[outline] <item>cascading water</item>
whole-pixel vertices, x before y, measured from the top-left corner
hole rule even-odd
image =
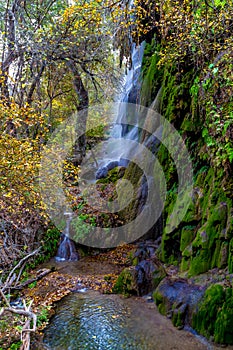
[[[127,166],[128,162],[128,156],[131,150],[124,147],[124,143],[119,142],[119,140],[127,139],[139,142],[139,133],[137,124],[137,120],[134,120],[133,126],[127,123],[126,123],[128,111],[127,108],[127,103],[139,104],[140,98],[141,78],[140,80],[142,62],[145,43],[145,41],[138,46],[133,43],[132,52],[132,65],[125,76],[122,91],[116,100],[125,104],[120,104],[117,113],[117,118],[110,135],[105,152],[105,157],[98,162],[102,165],[98,170],[96,174],[96,178],[99,179],[107,176],[108,171],[117,166]]]
[[[74,242],[70,239],[70,225],[72,218],[72,213],[68,212],[63,214],[66,218],[66,226],[61,236],[61,241],[57,252],[56,259],[58,261],[75,261],[79,260],[79,256],[76,250]]]

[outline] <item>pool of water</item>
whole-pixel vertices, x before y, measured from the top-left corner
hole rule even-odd
[[[87,291],[80,293],[73,293],[65,297],[57,304],[56,313],[51,320],[44,333],[44,344],[46,349],[59,350],[118,350],[122,349],[131,350],[183,350],[212,349],[208,345],[201,342],[193,335],[188,332],[176,330],[171,324],[169,320],[159,314],[154,304],[133,298],[128,299],[115,295],[103,295],[93,291]]]

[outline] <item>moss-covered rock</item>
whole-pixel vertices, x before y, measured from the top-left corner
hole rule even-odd
[[[122,166],[117,166],[112,169],[108,171],[106,177],[101,178],[96,181],[97,184],[105,184],[114,183],[114,184],[120,179],[124,176],[125,170],[126,168]]]
[[[193,316],[192,326],[201,334],[208,338],[212,336],[214,337],[214,341],[218,343],[229,344],[233,344],[233,330],[232,326],[233,322],[233,288],[228,288],[224,289],[223,285],[217,284],[209,287],[206,291],[203,300],[201,300]]]
[[[131,294],[138,294],[137,277],[137,272],[135,268],[136,267],[130,267],[124,269],[119,276],[113,288],[113,292],[116,293],[122,294],[126,296],[128,296]]]
[[[194,275],[205,272],[209,269],[216,267],[222,268],[222,267],[226,266],[227,258],[227,251],[225,246],[227,246],[227,241],[225,241],[225,236],[227,228],[228,208],[226,202],[220,202],[212,209],[206,222],[198,231],[196,236],[192,243],[192,257],[191,257],[189,274]]]
[[[169,316],[176,327],[181,328],[183,327],[186,321],[191,323],[192,312],[195,307],[196,303],[200,300],[204,293],[204,288],[200,288],[199,286],[189,283],[188,280],[180,279],[172,279],[168,277],[162,280],[162,281],[154,292],[153,297],[158,309],[161,314]]]
[[[232,213],[231,215],[232,202],[222,187],[223,175],[221,171],[216,172],[213,168],[207,167],[203,167],[196,175],[192,197],[192,201],[180,225],[173,230],[168,230],[163,232],[162,243],[162,258],[164,262],[171,263],[181,262],[181,271],[189,270],[189,275],[192,276],[205,272],[215,267],[222,268],[229,266],[230,271],[232,271],[232,246],[230,242],[233,234],[232,225]],[[166,221],[166,227],[173,227],[171,214],[176,200],[176,187],[172,187],[174,188],[168,192],[164,212],[164,218]],[[182,209],[182,202],[180,206]]]
[[[181,230],[180,248],[180,250],[182,253],[191,242],[192,242],[195,235],[196,226],[192,225],[188,226],[184,226]]]
[[[159,54],[160,47],[154,38],[151,43],[147,43],[144,50],[143,64],[143,68],[142,73],[143,78],[140,97],[140,104],[144,106],[149,106],[155,97],[160,88],[162,83],[163,71],[158,68]]]
[[[154,290],[159,284],[166,275],[166,272],[161,264],[157,264],[151,259],[149,258],[145,260],[141,260],[137,265],[126,268],[122,271],[117,280],[113,289],[113,292],[118,293],[129,296],[131,294],[141,295],[145,295]]]
[[[153,298],[157,306],[160,313],[165,316],[166,315],[166,311],[167,311],[165,302],[163,294],[158,290],[160,289],[156,289],[153,294]]]
[[[190,325],[199,333],[208,338],[213,338],[216,343],[227,344],[233,344],[233,330],[232,326],[233,322],[233,287],[225,287],[221,283],[210,285],[206,290],[206,287],[194,284],[187,280],[181,279],[172,279],[168,277],[164,279],[153,293],[153,297],[160,313],[171,318],[172,322],[176,327],[181,328],[186,324]]]

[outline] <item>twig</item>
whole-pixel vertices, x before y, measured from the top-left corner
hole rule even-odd
[[[7,306],[10,307],[10,304],[3,291],[1,290],[3,289],[0,289],[0,293]],[[1,312],[0,314],[1,316]]]
[[[9,274],[5,283],[5,285],[2,290],[3,290],[4,293],[4,289],[5,290],[10,287],[10,284],[9,283],[11,279],[14,274],[15,271],[23,265],[25,261],[26,261],[33,256],[38,253],[41,248],[39,248],[33,251],[33,252],[29,254],[19,261],[19,263],[13,268]]]
[[[22,273],[25,267],[26,263],[26,261],[24,261],[24,263],[22,265],[17,277],[16,281],[14,285],[15,288],[17,284],[18,283]]]

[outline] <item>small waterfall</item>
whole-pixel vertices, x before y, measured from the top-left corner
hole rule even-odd
[[[66,225],[65,229],[62,234],[60,244],[57,252],[56,259],[58,261],[75,261],[79,260],[79,256],[76,250],[74,242],[70,239],[70,225],[72,218],[73,214],[69,212],[65,212],[64,215],[66,218]]]

